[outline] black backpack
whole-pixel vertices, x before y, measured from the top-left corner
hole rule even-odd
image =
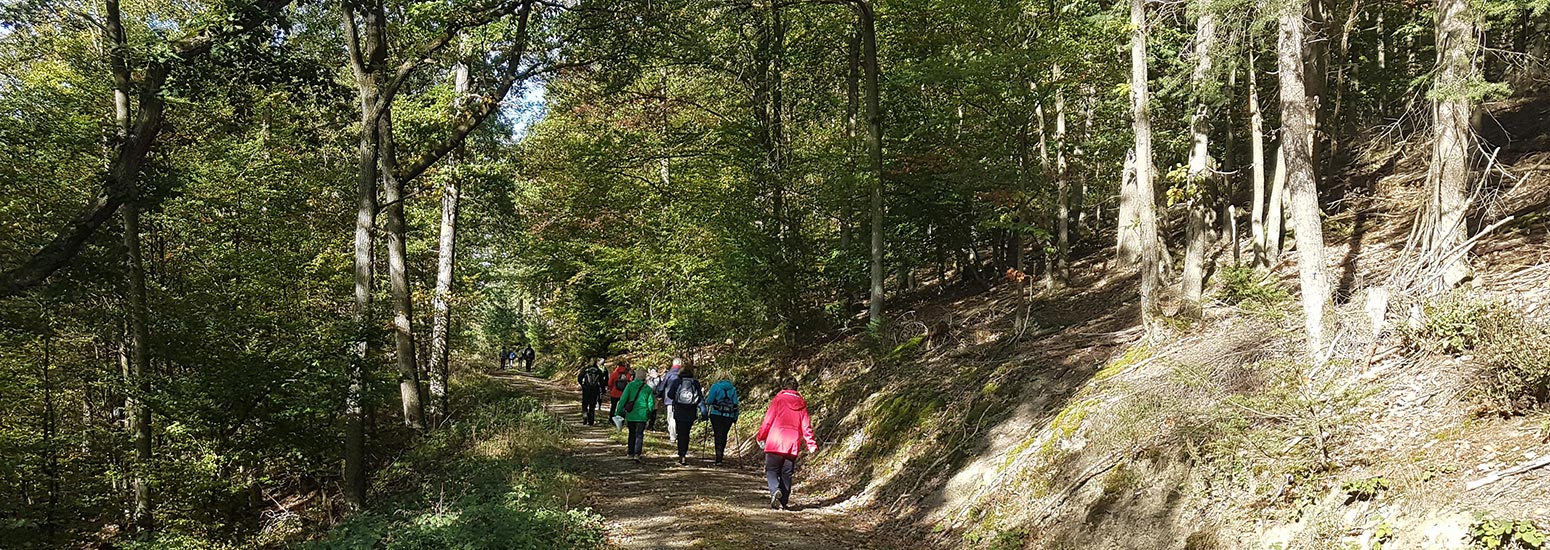
[[[726,416],[738,416],[740,407],[738,403],[734,400],[735,389],[723,392],[719,398],[714,402],[710,404],[712,409]]]
[[[700,386],[697,380],[693,378],[679,378],[673,397],[673,404],[689,406],[699,404],[703,398],[703,394]]]
[[[582,372],[582,386],[590,388],[598,388],[604,386],[605,382],[601,371],[595,368],[588,368]]]
[[[615,379],[614,384],[614,388],[618,390],[623,391],[628,385],[630,381],[625,373],[620,373]]]

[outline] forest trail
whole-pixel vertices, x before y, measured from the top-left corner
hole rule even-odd
[[[725,467],[710,466],[710,443],[698,441],[691,447],[688,466],[677,465],[675,449],[669,445],[664,432],[647,432],[644,465],[626,460],[622,435],[605,419],[607,403],[599,409],[597,426],[581,425],[579,394],[573,387],[529,375],[504,373],[491,375],[542,401],[550,412],[560,416],[574,441],[565,468],[587,481],[585,503],[606,519],[610,544],[622,548],[857,548],[893,547],[888,537],[877,537],[870,524],[837,509],[833,503],[814,503],[815,495],[804,495],[800,463],[790,511],[769,510],[762,462],[728,455]],[[757,422],[757,415],[746,413],[739,423]]]

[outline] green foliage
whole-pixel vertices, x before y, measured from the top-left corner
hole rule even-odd
[[[1455,292],[1435,301],[1423,304],[1421,321],[1418,326],[1401,328],[1401,334],[1409,349],[1438,353],[1460,354],[1469,353],[1473,356],[1474,382],[1471,386],[1472,393],[1486,411],[1505,414],[1523,414],[1550,400],[1550,324],[1529,321],[1502,304],[1480,300],[1462,292]]]
[[[1477,299],[1463,292],[1453,292],[1439,299],[1422,304],[1422,316],[1418,327],[1404,326],[1400,333],[1410,349],[1439,353],[1457,354],[1475,349],[1489,333],[1486,329],[1488,324],[1495,323],[1497,318],[1509,314],[1502,306]]]
[[[1348,502],[1363,501],[1369,501],[1374,499],[1383,491],[1387,490],[1391,485],[1385,477],[1377,476],[1356,480],[1348,481],[1342,484],[1341,489],[1348,496]]]
[[[1469,540],[1472,547],[1487,550],[1529,550],[1543,548],[1546,540],[1546,534],[1541,532],[1530,520],[1517,520],[1495,519],[1483,513],[1476,513],[1474,522],[1469,525]]]
[[[565,495],[575,481],[559,469],[557,452],[566,440],[563,424],[532,397],[519,397],[498,382],[480,379],[458,388],[473,406],[460,417],[467,419],[436,433],[414,452],[386,468],[378,482],[382,486],[410,488],[391,495],[388,500],[334,528],[325,539],[308,545],[318,550],[365,548],[410,549],[601,548],[604,544],[602,519],[587,509],[572,508]]]
[[[1290,300],[1290,294],[1284,289],[1250,266],[1235,266],[1223,269],[1219,276],[1221,287],[1218,292],[1219,299],[1228,304],[1261,311],[1266,311],[1279,306]]]

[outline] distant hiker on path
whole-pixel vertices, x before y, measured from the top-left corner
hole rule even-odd
[[[645,428],[650,412],[656,404],[653,393],[639,374],[632,371],[629,376],[635,380],[628,383],[622,394],[618,414],[623,416],[628,426],[627,456],[637,462],[641,462],[643,457],[643,444]]]
[[[511,360],[512,354],[509,344],[502,347],[499,353],[499,370],[504,371],[508,369],[510,365],[509,361]]]
[[[696,378],[693,366],[679,369],[677,378],[667,387],[667,393],[670,397],[671,409],[669,418],[670,428],[675,431],[679,465],[686,465],[686,458],[690,442],[690,436],[694,422],[705,415],[705,392]]]
[[[767,483],[771,498],[770,505],[772,509],[786,509],[789,502],[796,459],[804,442],[810,454],[818,450],[805,400],[797,391],[797,381],[793,378],[786,378],[782,383],[782,390],[771,400],[756,438],[765,453]]]
[[[607,377],[598,364],[592,363],[589,357],[586,363],[579,373],[577,380],[580,388],[583,420],[583,425],[595,425],[595,412],[598,406],[598,402],[607,382]]]
[[[715,455],[714,464],[718,466],[722,465],[729,430],[739,417],[740,402],[738,393],[731,379],[722,379],[711,386],[705,397],[709,417],[713,430]]]
[[[608,378],[608,393],[610,400],[610,417],[619,416],[618,409],[618,402],[628,384],[634,379],[633,374],[626,362],[621,361],[610,374]],[[599,359],[599,365],[604,364],[605,359]]]
[[[536,354],[531,345],[526,345],[524,349],[520,354],[520,358],[524,364],[526,372],[531,373]]]
[[[654,395],[660,395],[663,389],[662,387],[663,377],[662,373],[656,368],[649,368],[647,374],[646,383]],[[659,398],[656,404],[650,412],[646,428],[649,431],[657,430],[659,414],[663,406],[662,402]]]
[[[673,403],[672,395],[667,393],[669,388],[673,386],[680,375],[683,364],[682,359],[674,357],[671,367],[656,390],[659,398],[669,409]],[[676,420],[670,409],[667,413],[667,429],[670,443],[677,443],[677,437]]]

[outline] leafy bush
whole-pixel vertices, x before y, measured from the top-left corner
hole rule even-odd
[[[1452,293],[1440,299],[1422,304],[1420,323],[1412,323],[1401,328],[1401,335],[1407,348],[1412,350],[1438,353],[1457,354],[1474,349],[1488,333],[1484,330],[1488,324],[1500,317],[1511,314],[1500,305],[1480,300],[1463,293]]]
[[[1485,337],[1476,350],[1475,373],[1477,383],[1473,389],[1477,400],[1489,411],[1507,414],[1521,414],[1550,401],[1550,325],[1529,322],[1516,315],[1502,315],[1490,318],[1484,323]]]
[[[325,539],[312,545],[317,550],[339,550],[361,548],[416,549],[597,548],[605,546],[603,520],[589,510],[571,508],[559,495],[576,481],[558,467],[556,453],[565,443],[564,425],[537,400],[513,395],[511,389],[481,377],[457,392],[472,409],[453,416],[462,419],[437,432],[405,457],[380,472],[377,481],[381,486],[407,488],[379,499],[374,507],[334,528]]]
[[[1221,286],[1217,297],[1227,304],[1245,306],[1252,308],[1266,308],[1278,305],[1290,300],[1290,294],[1283,288],[1269,281],[1252,267],[1240,266],[1224,268],[1220,278]]]
[[[1474,522],[1469,526],[1470,543],[1473,548],[1492,550],[1525,549],[1539,549],[1544,547],[1546,534],[1539,531],[1532,522],[1525,520],[1504,520],[1494,519],[1484,514],[1476,513]]]

